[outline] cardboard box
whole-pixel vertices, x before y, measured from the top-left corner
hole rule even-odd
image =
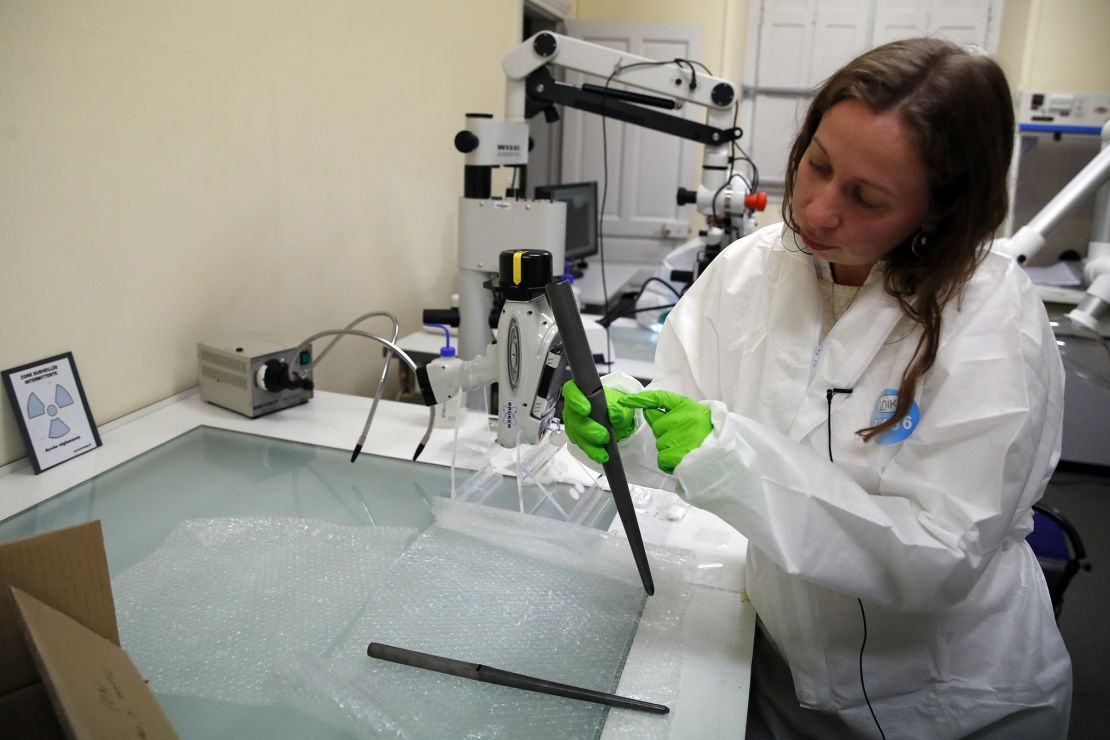
[[[145,738],[174,738],[178,737],[129,656],[121,648],[100,523],[95,521],[0,545],[0,667],[0,737]]]

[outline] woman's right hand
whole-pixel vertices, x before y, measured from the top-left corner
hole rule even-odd
[[[593,461],[600,464],[608,462],[609,457],[604,447],[609,441],[609,433],[606,427],[589,417],[591,407],[588,400],[572,380],[568,380],[561,389],[564,401],[563,412],[563,422],[567,437]],[[618,400],[626,394],[615,389],[605,388],[604,391],[610,422],[618,441],[629,437],[635,429],[635,410],[620,405]]]

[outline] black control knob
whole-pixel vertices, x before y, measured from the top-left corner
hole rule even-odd
[[[462,130],[457,133],[454,139],[454,145],[457,150],[462,153],[468,153],[475,150],[479,144],[479,139],[475,134],[467,130]]]
[[[312,391],[314,384],[312,380],[299,377],[291,377],[288,364],[284,360],[278,359],[273,359],[266,362],[262,367],[258,376],[258,383],[260,387],[267,391],[275,393],[285,390],[292,390],[302,388]]]
[[[697,202],[697,191],[683,188],[680,187],[677,192],[677,204],[681,206],[683,205],[694,204]]]
[[[544,32],[537,35],[533,43],[534,51],[540,56],[546,58],[552,56],[555,52],[557,48],[557,42],[555,38],[552,34]]]
[[[455,307],[444,309],[424,309],[422,313],[422,323],[434,323],[446,325],[457,328],[460,324],[459,308]]]
[[[731,105],[735,98],[735,91],[731,85],[724,83],[717,83],[711,92],[711,100],[716,104],[722,106]]]

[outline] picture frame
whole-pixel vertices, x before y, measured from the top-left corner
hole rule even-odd
[[[35,475],[99,447],[102,443],[83,388],[72,352],[67,352],[0,372]]]

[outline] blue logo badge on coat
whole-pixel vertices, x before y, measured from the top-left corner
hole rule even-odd
[[[911,435],[918,424],[920,417],[920,408],[915,400],[911,405],[908,413],[897,426],[886,431],[874,438],[875,443],[885,445],[893,444],[903,441]],[[898,389],[888,389],[883,390],[877,401],[871,417],[870,424],[874,426],[883,423],[892,417],[898,400]]]

